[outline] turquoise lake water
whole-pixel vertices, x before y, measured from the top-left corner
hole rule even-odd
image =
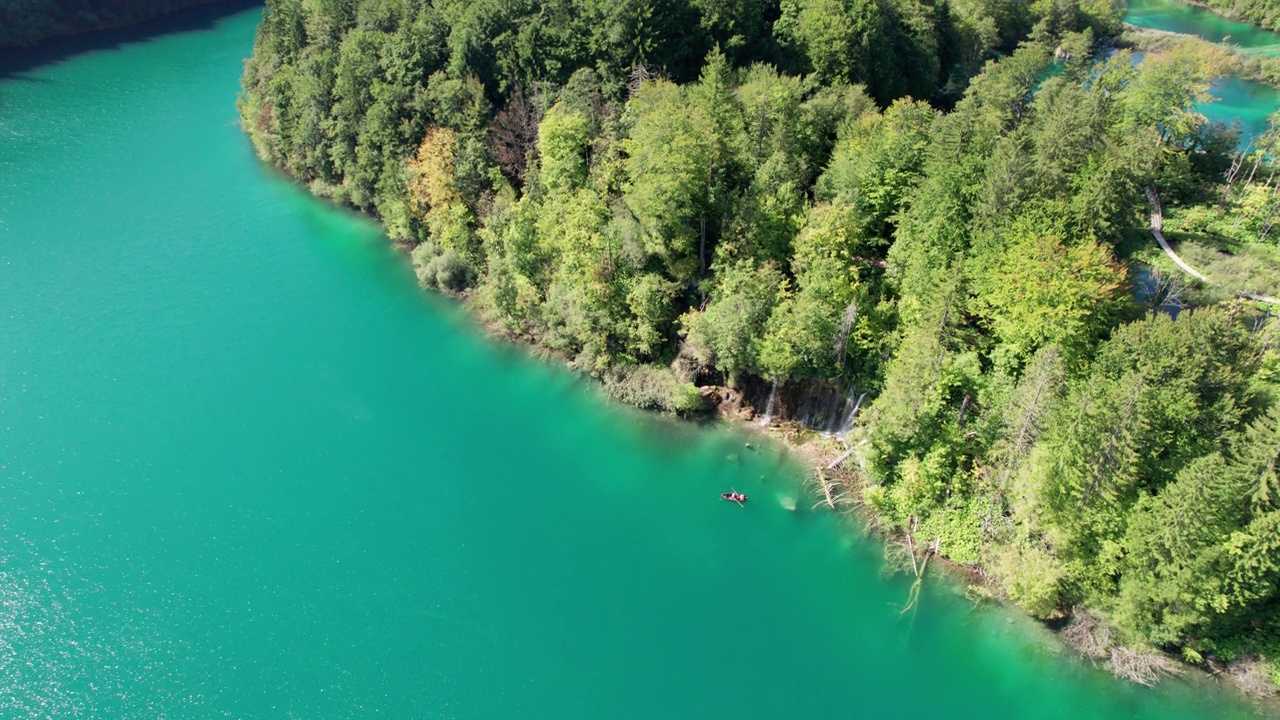
[[[1125,21],[1136,27],[1194,35],[1212,42],[1227,42],[1253,53],[1272,55],[1280,54],[1280,34],[1227,18],[1206,9],[1174,0],[1129,0]],[[1262,83],[1230,76],[1216,82],[1212,91],[1218,101],[1199,107],[1200,111],[1211,120],[1231,124],[1238,121],[1243,144],[1265,131],[1270,117],[1280,109],[1280,90]]]
[[[1280,34],[1250,24],[1225,17],[1208,9],[1173,0],[1128,0],[1125,21],[1137,27],[1194,35],[1212,42],[1226,42],[1248,51],[1270,55],[1280,54]]]
[[[973,605],[931,574],[917,612],[899,615],[910,584],[884,572],[880,546],[828,513],[812,511],[798,484],[802,471],[775,448],[747,449],[740,434],[632,413],[609,404],[572,375],[482,337],[458,306],[422,291],[374,224],[321,204],[259,164],[237,125],[233,102],[258,15],[231,15],[213,27],[89,53],[0,81],[0,718],[306,718],[989,718],[1177,720],[1260,717],[1264,710],[1206,681],[1167,683],[1155,691],[1125,684],[1061,651],[1051,635],[1010,611]],[[753,497],[745,509],[720,501],[718,493],[733,486]]]

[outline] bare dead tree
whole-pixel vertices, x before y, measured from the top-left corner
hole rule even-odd
[[[972,404],[972,395],[966,392],[957,416],[957,426],[962,425],[965,417]]]
[[[1150,271],[1150,292],[1146,298],[1146,304],[1153,310],[1167,309],[1180,310],[1186,306],[1182,296],[1186,289],[1186,282],[1183,275],[1179,273],[1164,273],[1159,267],[1152,267]]]
[[[1180,670],[1169,658],[1156,652],[1146,652],[1122,646],[1111,647],[1106,665],[1116,676],[1147,687],[1153,687],[1165,676],[1176,674]]]
[[[1264,209],[1259,231],[1259,242],[1264,242],[1273,228],[1277,218],[1277,214],[1280,214],[1280,184],[1277,184],[1273,189],[1270,197]],[[1273,169],[1272,176],[1274,178],[1275,172]],[[1270,178],[1267,183],[1270,184]]]
[[[1220,201],[1218,206],[1220,210],[1224,209],[1231,196],[1233,188],[1247,159],[1249,151],[1254,143],[1251,139],[1248,145],[1233,155],[1231,165],[1224,175],[1225,181]],[[1258,153],[1255,158],[1253,170],[1250,174],[1251,179],[1263,154]]]
[[[930,557],[935,554],[940,554],[940,536],[922,550],[916,547],[913,537],[918,528],[919,522],[917,517],[912,516],[905,534],[905,541],[914,577],[913,584],[909,590],[907,602],[899,614],[905,615],[917,607],[921,591],[923,579]],[[917,554],[922,555],[922,561],[917,563]]]
[[[633,96],[637,93],[644,82],[652,78],[652,74],[642,62],[635,66],[630,74],[628,81],[628,90],[629,96]]]
[[[537,107],[526,98],[523,88],[517,85],[506,105],[495,117],[490,133],[490,140],[494,155],[502,171],[515,182],[523,184],[528,161],[537,152],[537,134],[541,113]]]
[[[1248,657],[1231,662],[1227,671],[1236,684],[1246,692],[1256,697],[1273,698],[1280,694],[1273,683],[1269,681],[1266,663],[1256,657]]]

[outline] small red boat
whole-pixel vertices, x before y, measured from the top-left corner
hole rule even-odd
[[[733,492],[721,493],[721,497],[726,500],[742,504],[748,499],[748,495],[734,491]]]

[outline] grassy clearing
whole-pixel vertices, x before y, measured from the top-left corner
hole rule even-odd
[[[1165,278],[1183,276],[1184,300],[1199,304],[1216,302],[1233,296],[1243,291],[1261,295],[1280,296],[1280,250],[1271,245],[1238,243],[1227,239],[1205,234],[1166,230],[1165,237],[1184,261],[1210,278],[1212,284],[1208,286],[1186,276],[1158,246],[1148,233],[1146,246],[1134,248],[1130,258],[1137,263],[1157,269]]]

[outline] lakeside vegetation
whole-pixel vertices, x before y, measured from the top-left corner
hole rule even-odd
[[[1120,10],[1108,2],[984,0],[784,0],[776,5],[710,0],[428,3],[417,0],[271,0],[244,76],[243,122],[260,154],[324,196],[379,215],[428,286],[465,294],[503,332],[552,348],[635,404],[692,413],[703,401],[695,385],[744,386],[804,381],[868,391],[871,399],[851,434],[867,483],[863,496],[884,527],[914,534],[957,562],[983,568],[1012,600],[1040,618],[1092,617],[1121,644],[1177,654],[1192,662],[1264,657],[1256,672],[1280,681],[1280,411],[1277,404],[1280,326],[1259,306],[1184,292],[1176,319],[1161,311],[1182,291],[1167,283],[1137,294],[1134,254],[1147,246],[1145,188],[1157,188],[1172,221],[1238,243],[1271,247],[1279,237],[1274,131],[1238,151],[1237,133],[1194,112],[1229,58],[1198,48],[1171,47],[1135,66],[1128,52],[1096,53],[1097,41],[1120,33]]]
[[[1280,87],[1280,57],[1245,49],[1226,43],[1213,43],[1198,37],[1186,34],[1126,26],[1118,40],[1118,44],[1143,52],[1162,53],[1177,49],[1181,52],[1198,55],[1216,67],[1220,72],[1256,81],[1274,87]]]
[[[1206,6],[1229,17],[1241,19],[1266,28],[1275,29],[1280,29],[1280,6],[1265,0],[1197,0],[1193,4]]]

